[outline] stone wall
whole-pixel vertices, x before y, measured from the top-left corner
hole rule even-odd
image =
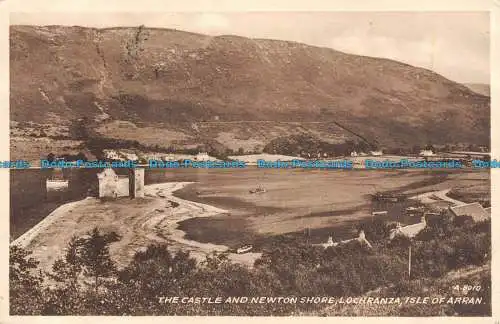
[[[116,184],[116,191],[117,197],[128,197],[129,195],[129,177],[127,176],[118,176],[118,178]]]
[[[132,197],[135,198],[143,198],[144,196],[144,180],[145,170],[143,169],[134,169],[130,171],[132,172],[130,179],[131,180],[130,187],[130,192]]]
[[[106,197],[111,198],[125,197],[130,196],[131,198],[140,197],[144,197],[144,169],[137,169],[127,170],[128,174],[124,175],[122,170],[105,169],[100,173],[97,176],[99,184],[99,197],[102,198]],[[117,174],[118,171],[121,174]]]

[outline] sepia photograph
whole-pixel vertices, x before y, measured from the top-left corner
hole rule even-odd
[[[9,315],[173,316],[492,317],[491,169],[500,166],[491,154],[490,63],[490,11],[263,11],[211,12],[9,13],[10,160],[1,162],[9,171]]]

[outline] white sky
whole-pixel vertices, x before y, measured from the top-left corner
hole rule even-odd
[[[57,25],[73,25],[99,27],[126,26],[144,25],[150,27],[172,28],[212,35],[231,34],[250,37],[279,39],[297,41],[312,45],[328,47],[349,53],[389,58],[433,70],[452,80],[467,83],[490,83],[489,36],[489,13],[485,12],[289,12],[236,12],[136,13],[67,13],[11,13],[10,24]]]

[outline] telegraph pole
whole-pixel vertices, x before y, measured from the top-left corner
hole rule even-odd
[[[409,277],[408,275],[409,280],[411,280],[411,240],[410,243],[409,247],[408,262],[408,273]]]

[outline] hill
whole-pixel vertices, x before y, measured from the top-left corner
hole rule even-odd
[[[37,124],[46,134],[54,130],[60,138],[69,135],[60,131],[70,126],[72,120],[85,117],[91,122],[87,125],[103,136],[137,141],[146,145],[189,147],[210,143],[234,150],[242,147],[245,152],[260,150],[275,138],[300,134],[314,137],[326,142],[342,143],[348,140],[362,141],[366,139],[381,146],[403,146],[454,143],[489,144],[490,99],[431,71],[390,60],[353,55],[294,42],[247,38],[235,36],[208,36],[175,30],[138,27],[101,29],[54,26],[10,26],[11,119],[19,139],[33,134],[24,130]]]
[[[486,96],[490,96],[490,85],[486,84],[476,83],[466,83],[465,86],[466,86],[473,91],[479,94]]]

